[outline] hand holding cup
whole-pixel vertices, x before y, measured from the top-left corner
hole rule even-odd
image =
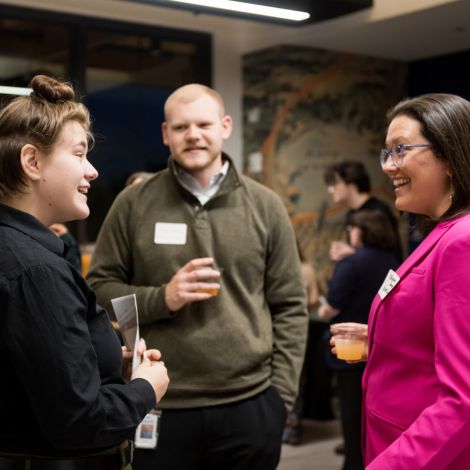
[[[340,359],[350,362],[355,362],[367,360],[368,347],[367,342],[367,325],[353,322],[349,322],[347,323],[339,323],[331,325],[330,330],[332,334],[332,338],[330,342],[332,346],[332,352]]]
[[[197,258],[193,259],[180,268],[167,285],[165,289],[165,300],[169,310],[176,311],[180,309],[185,305],[190,302],[207,300],[217,295],[220,288],[219,280],[221,275],[220,268],[215,267],[213,258]]]

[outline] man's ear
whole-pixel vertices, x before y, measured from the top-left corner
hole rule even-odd
[[[222,124],[223,130],[222,136],[224,140],[228,139],[232,133],[233,123],[231,116],[227,115],[225,115],[222,120]]]
[[[27,177],[32,181],[36,181],[40,179],[39,151],[34,145],[30,144],[25,144],[22,148],[20,152],[20,159],[22,168]]]
[[[162,124],[161,128],[162,132],[162,138],[164,145],[168,145],[168,141],[167,134],[168,125],[166,121],[165,120]]]

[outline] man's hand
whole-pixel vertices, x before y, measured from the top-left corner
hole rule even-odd
[[[342,241],[332,241],[330,249],[330,257],[332,261],[339,261],[345,257],[350,255],[355,252],[354,248],[348,244]]]
[[[213,258],[195,258],[178,270],[166,287],[165,292],[165,301],[167,306],[170,311],[176,311],[180,309],[189,302],[206,300],[214,296],[214,293],[202,292],[213,290],[217,292],[221,284],[207,281],[220,278],[220,272],[213,268],[214,261]]]

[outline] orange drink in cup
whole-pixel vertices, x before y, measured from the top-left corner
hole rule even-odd
[[[208,294],[212,296],[217,296],[219,292],[221,279],[222,278],[220,277],[216,278],[210,278],[201,280],[200,282],[209,283],[215,283],[219,284],[219,288],[204,288],[198,289],[194,292],[199,293],[204,293]],[[223,269],[215,265],[214,264],[211,268],[219,272],[221,277],[221,275],[222,275]],[[203,269],[205,268],[200,268]]]
[[[363,359],[365,355],[366,339],[364,329],[364,325],[352,323],[342,323],[340,324],[335,324],[331,325],[330,330],[335,339],[335,345],[337,358],[347,361],[359,361]]]

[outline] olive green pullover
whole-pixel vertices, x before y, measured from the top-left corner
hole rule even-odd
[[[274,384],[289,408],[293,405],[303,360],[307,331],[306,294],[301,282],[298,256],[292,227],[281,199],[269,189],[247,177],[238,175],[232,163],[218,191],[204,206],[179,183],[175,175],[175,164],[170,157],[169,167],[143,183],[127,188],[118,195],[101,228],[88,277],[91,287],[95,289],[99,302],[111,312],[110,299],[133,293],[137,296],[141,335],[146,339],[147,347],[160,349],[171,379],[168,392],[160,404],[162,408],[183,408],[216,405],[240,400],[254,395]],[[169,311],[165,303],[165,287],[177,271],[192,258],[212,256],[223,269],[220,294],[208,300],[188,304],[176,312]],[[187,239],[184,245],[154,243],[156,222],[187,224]]]

